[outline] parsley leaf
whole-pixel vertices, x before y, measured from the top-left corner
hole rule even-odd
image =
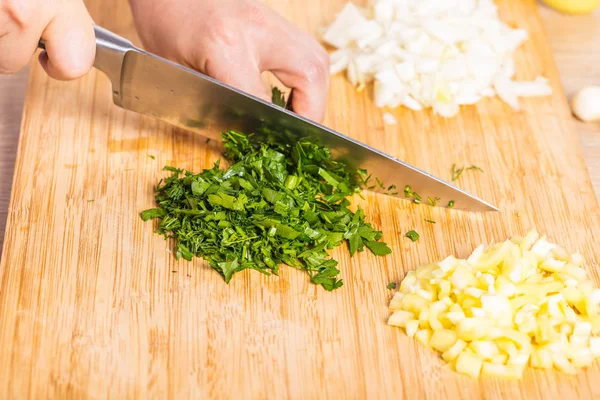
[[[286,101],[284,95],[278,87],[274,86],[272,89],[272,103],[281,107],[285,107],[286,105]]]
[[[390,282],[386,287],[391,290],[396,289],[397,285],[396,282]]]
[[[419,238],[420,237],[418,233],[414,230],[410,230],[412,231],[407,232],[405,236],[411,240],[412,242],[416,242]]]

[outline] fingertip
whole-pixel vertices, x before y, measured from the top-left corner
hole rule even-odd
[[[62,80],[71,80],[79,78],[88,73],[92,67],[95,59],[96,48],[95,35],[92,20],[84,9],[74,14],[78,17],[73,19],[66,15],[59,16],[49,25],[46,31],[42,36],[46,43],[46,50],[40,54],[39,59],[42,66],[48,74],[55,79]],[[72,20],[78,21],[72,24]]]
[[[323,122],[325,115],[326,109],[324,101],[311,101],[311,99],[305,95],[299,93],[294,95],[292,106],[294,112],[302,116],[318,123]]]

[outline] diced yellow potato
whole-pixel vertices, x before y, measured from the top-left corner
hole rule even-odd
[[[576,370],[575,368],[563,354],[559,353],[556,353],[552,354],[553,365],[560,371],[568,374],[572,374],[572,375],[576,374]]]
[[[587,337],[591,336],[592,329],[592,325],[590,322],[584,321],[579,321],[574,324],[573,331],[572,335],[577,336]]]
[[[571,335],[573,332],[573,327],[571,324],[567,323],[562,323],[560,326],[560,333],[566,335]]]
[[[513,329],[503,329],[503,336],[508,339],[512,341],[516,344],[518,348],[525,350],[529,350],[531,347],[531,338],[526,334],[517,331]]]
[[[419,342],[426,346],[429,346],[429,342],[431,337],[431,331],[427,329],[423,329],[416,332],[415,337]]]
[[[430,328],[429,323],[429,310],[428,308],[424,308],[419,314],[418,318],[419,322],[419,325],[421,329],[428,329]]]
[[[429,345],[436,350],[443,353],[450,348],[456,343],[457,339],[457,335],[453,330],[445,329],[440,329],[435,331],[431,337]]]
[[[500,275],[495,282],[495,288],[497,293],[506,297],[511,297],[515,294],[516,290],[516,285],[512,282],[504,275]]]
[[[485,250],[485,246],[483,245],[479,245],[472,253],[468,258],[466,261],[468,265],[472,267],[472,266],[477,265],[477,264],[479,260],[483,255]]]
[[[576,252],[571,255],[570,260],[571,263],[577,266],[581,266],[584,262],[584,258],[583,257],[580,253]]]
[[[418,289],[416,292],[416,294],[430,302],[433,302],[437,300],[437,297],[435,292],[426,290],[424,289]]]
[[[452,286],[450,282],[446,280],[444,280],[440,282],[440,288],[439,297],[445,297],[450,295]]]
[[[557,247],[555,244],[550,243],[547,241],[545,236],[543,236],[532,246],[531,251],[531,253],[535,254],[541,258],[545,258],[553,249]]]
[[[410,312],[402,310],[397,310],[399,311],[395,311],[389,318],[388,321],[388,325],[400,327],[405,327],[406,323],[409,321],[414,319],[414,314]]]
[[[529,232],[528,232],[519,245],[521,252],[528,251],[530,251],[533,245],[539,238],[539,234],[537,231],[533,230]]]
[[[450,256],[445,259],[441,261],[438,263],[438,267],[445,272],[449,272],[454,270],[456,267],[458,263],[457,259],[453,256]]]
[[[415,314],[415,315],[419,315],[422,310],[429,308],[430,302],[417,294],[409,293],[404,296],[402,300],[402,308]]]
[[[593,291],[594,287],[594,283],[592,281],[588,280],[584,280],[576,287],[581,291],[582,295],[584,298],[591,295]]]
[[[524,366],[518,365],[504,365],[496,364],[489,362],[484,362],[482,367],[481,374],[487,376],[516,379],[520,379],[523,374],[523,370]]]
[[[557,260],[565,262],[569,261],[572,258],[564,247],[556,247],[551,251],[551,255]]]
[[[466,310],[468,308],[481,307],[481,301],[477,298],[471,297],[467,295],[465,295],[462,299],[462,308]]]
[[[510,356],[518,352],[517,348],[515,344],[515,343],[508,339],[500,339],[496,341],[496,343],[499,349],[508,356]]]
[[[552,352],[544,347],[540,347],[542,348],[535,349],[531,356],[530,361],[530,365],[533,367],[547,369],[551,369],[553,366]]]
[[[476,340],[483,337],[488,333],[489,327],[489,323],[486,319],[470,318],[465,318],[458,323],[456,331],[459,338],[466,341],[471,341]]]
[[[537,318],[538,326],[538,330],[535,336],[537,344],[545,344],[551,342],[556,341],[560,335],[558,331],[554,329],[553,325],[547,316],[544,315]]]
[[[437,268],[437,264],[429,264],[431,265],[426,265],[419,268],[416,272],[416,276],[419,280],[424,279],[428,280],[432,278],[433,278],[432,272]]]
[[[513,310],[517,310],[526,305],[527,304],[537,304],[538,300],[538,299],[532,296],[524,295],[516,297],[515,297],[511,299],[510,300],[511,305],[513,309]]]
[[[575,287],[565,287],[562,291],[561,293],[568,303],[574,305],[582,301],[583,301],[583,297],[580,291]]]
[[[463,351],[458,357],[456,363],[456,371],[475,378],[479,377],[480,373],[483,363],[483,359],[478,356],[465,351]]]
[[[457,325],[461,320],[466,318],[465,313],[461,311],[459,312],[449,312],[443,315],[454,325]]]
[[[593,357],[596,358],[600,357],[600,337],[591,337],[589,341],[589,347]]]
[[[417,278],[415,272],[410,270],[400,284],[400,292],[405,293],[412,293],[413,291],[413,285],[417,282]]]
[[[591,317],[599,315],[599,313],[598,302],[595,300],[593,295],[587,295],[585,299],[585,308],[588,316],[592,316]]]
[[[403,296],[404,298],[404,293],[400,292],[396,292],[393,297],[388,308],[393,311],[400,310],[401,308],[402,302]]]
[[[508,359],[509,358],[507,354],[498,354],[491,358],[491,363],[497,364],[501,364],[503,365],[507,363]]]
[[[461,290],[468,287],[472,286],[476,284],[476,279],[473,273],[465,266],[460,265],[456,267],[456,268],[450,277],[450,281],[453,286],[454,287]]]
[[[460,339],[457,339],[453,346],[447,350],[442,354],[442,358],[447,362],[449,362],[454,361],[467,346],[466,342]]]
[[[475,287],[466,287],[463,292],[468,295],[472,297],[477,299],[481,298],[482,295],[485,294],[485,291],[477,288]]]
[[[565,268],[566,262],[550,258],[549,259],[545,259],[539,266],[540,269],[545,271],[552,272],[559,272],[563,270]]]
[[[443,328],[446,329],[454,329],[454,324],[447,318],[446,313],[439,313],[437,317],[438,321],[441,323]]]
[[[586,347],[574,347],[570,346],[566,352],[566,357],[570,360],[572,365],[578,368],[587,367],[591,365],[594,359],[593,355],[590,349]]]
[[[407,322],[406,321],[405,326],[406,334],[410,337],[414,337],[419,328],[419,321],[417,320],[411,320]]]
[[[531,317],[524,320],[523,323],[518,326],[517,330],[522,333],[526,334],[529,336],[534,336],[537,329],[537,322],[535,318]]]
[[[590,322],[592,325],[592,334],[594,334],[595,335],[600,333],[600,315],[596,316],[593,316],[589,318]]]
[[[554,281],[552,282],[546,282],[540,285],[542,289],[546,294],[557,293],[561,292],[562,290],[565,286],[563,282],[558,281]]]
[[[429,319],[428,317],[429,326],[430,326],[432,330],[436,331],[444,329],[444,326],[440,320],[438,319],[439,313],[435,312],[430,312]]]
[[[404,327],[407,335],[440,352],[448,367],[473,377],[481,374],[498,377],[520,378],[526,364],[538,368],[555,368],[573,375],[580,368],[591,365],[594,359],[600,357],[600,337],[591,335],[600,334],[600,290],[581,267],[583,260],[580,255],[569,255],[566,250],[549,242],[533,231],[523,238],[516,238],[484,248],[480,245],[466,261],[450,257],[438,263],[423,266],[408,274],[390,303],[390,308],[393,312],[388,321],[390,325]]]
[[[519,365],[526,366],[529,361],[531,354],[531,352],[527,351],[517,351],[517,352],[510,355],[509,357],[508,364],[513,365]]]
[[[584,282],[585,281],[587,277],[587,273],[584,269],[579,266],[570,263],[566,265],[565,270],[567,274],[575,279],[580,282]]]
[[[478,356],[485,360],[492,360],[494,356],[500,354],[498,347],[495,342],[488,340],[477,340],[470,343],[469,346]]]
[[[575,347],[585,347],[585,348],[589,347],[589,341],[590,337],[572,335],[569,339],[569,344]]]
[[[448,311],[451,312],[463,312],[463,310],[460,304],[456,303],[452,305],[451,305]]]

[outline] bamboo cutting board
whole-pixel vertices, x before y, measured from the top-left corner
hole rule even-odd
[[[528,29],[531,39],[516,53],[518,79],[530,79],[542,74],[549,77],[555,90],[553,97],[523,100],[523,110],[516,113],[495,99],[462,109],[460,116],[449,121],[425,112],[394,110],[400,124],[386,127],[367,94],[357,94],[342,77],[333,77],[326,124],[444,178],[449,178],[451,164],[478,164],[486,173],[464,173],[458,184],[500,207],[501,213],[478,214],[432,208],[371,194],[357,200],[394,252],[383,259],[364,253],[350,259],[345,248],[335,250],[345,285],[331,294],[308,282],[306,274],[284,267],[279,277],[267,277],[250,270],[237,274],[229,285],[202,260],[176,262],[164,240],[153,233],[153,224],[141,222],[138,212],[153,205],[153,190],[166,163],[197,171],[210,166],[219,157],[219,148],[198,137],[113,106],[108,79],[95,71],[77,82],[61,83],[48,79],[37,64],[31,69],[0,274],[0,399],[27,398],[258,398],[547,399],[600,398],[600,369],[598,363],[573,378],[559,373],[528,369],[522,382],[487,378],[473,380],[447,370],[435,354],[385,324],[390,291],[384,287],[418,265],[453,254],[465,257],[478,243],[489,243],[536,228],[552,239],[584,254],[595,281],[600,282],[595,261],[600,259],[600,251],[594,243],[600,228],[599,210],[574,132],[570,129],[570,114],[533,0],[502,0],[498,4],[507,23]],[[316,34],[342,8],[343,0],[317,1],[269,0],[270,5],[302,27]],[[135,37],[125,0],[94,0],[87,3],[97,23],[126,37]],[[412,228],[422,234],[417,244],[403,237]],[[435,226],[424,222],[424,218],[436,220]]]

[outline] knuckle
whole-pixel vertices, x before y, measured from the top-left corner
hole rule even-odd
[[[233,46],[239,43],[239,27],[232,19],[225,15],[217,15],[207,27],[206,35],[210,42],[218,46]]]
[[[308,81],[313,82],[322,82],[326,81],[329,75],[329,61],[328,57],[318,56],[312,59],[304,69],[304,73]]]
[[[0,9],[8,16],[10,20],[14,22],[20,29],[24,30],[32,27],[35,17],[35,13],[30,10],[28,5],[29,3],[28,1],[16,0],[5,0],[0,3]]]
[[[5,75],[10,75],[15,74],[21,70],[26,64],[13,62],[9,63],[6,63],[1,60],[0,61],[0,74]]]

